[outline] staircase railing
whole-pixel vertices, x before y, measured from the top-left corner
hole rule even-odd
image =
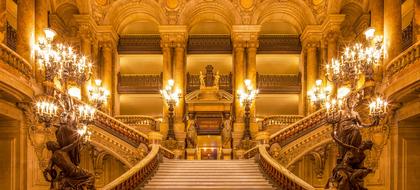
[[[326,111],[325,109],[321,109],[296,122],[282,129],[275,133],[270,136],[269,144],[271,145],[275,143],[277,143],[281,146],[283,146],[310,132],[323,125],[326,124]]]
[[[33,73],[32,67],[27,61],[14,51],[1,42],[0,44],[0,59],[4,64],[9,66],[12,68],[25,78],[29,80],[32,76],[32,71]]]
[[[260,167],[264,173],[268,176],[275,185],[281,189],[294,190],[311,190],[315,188],[310,185],[292,173],[270,156],[266,149],[269,146],[265,144],[259,144],[244,153],[244,158],[248,159],[256,156]]]
[[[123,123],[128,125],[133,128],[141,132],[142,133],[146,134],[152,131],[156,131],[157,126],[159,126],[159,121],[158,121],[154,118],[149,116],[137,115],[119,115],[115,116],[115,118]]]
[[[134,189],[138,187],[144,183],[154,172],[158,167],[160,160],[162,159],[160,155],[162,155],[166,157],[173,158],[174,154],[170,150],[166,149],[161,146],[157,144],[151,144],[151,150],[148,155],[137,164],[122,175],[108,184],[101,189],[104,190],[123,190]]]

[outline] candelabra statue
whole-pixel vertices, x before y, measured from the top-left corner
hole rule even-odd
[[[165,89],[160,90],[160,92],[165,100],[168,106],[168,131],[167,140],[175,140],[174,127],[174,108],[177,104],[181,95],[181,93],[179,89],[174,89],[174,80],[170,79],[172,80],[168,80],[168,84],[165,88]]]
[[[361,129],[378,125],[380,120],[387,114],[387,109],[388,103],[379,96],[369,105],[369,112],[372,122],[369,124],[364,123],[361,118],[355,107],[359,105],[364,94],[363,89],[358,89],[357,84],[363,76],[371,81],[373,73],[373,67],[381,62],[385,53],[382,36],[374,36],[374,29],[370,28],[365,32],[366,40],[364,43],[356,43],[353,47],[345,49],[340,59],[333,59],[331,63],[326,65],[326,79],[336,87],[337,91],[333,92],[329,90],[322,90],[321,83],[317,81],[317,85],[314,90],[309,94],[314,103],[323,104],[326,109],[326,118],[328,123],[332,124],[332,137],[338,147],[339,153],[337,159],[337,163],[326,186],[327,189],[337,189],[341,190],[354,189],[366,189],[363,185],[363,179],[374,169],[364,167],[363,163],[366,157],[363,151],[372,149],[373,141],[362,139]],[[329,86],[324,89],[331,89]]]
[[[248,79],[244,81],[245,85],[245,90],[238,90],[237,95],[238,93],[239,102],[245,107],[244,110],[244,116],[245,129],[243,139],[245,140],[249,140],[251,139],[250,126],[250,108],[257,95],[259,91],[257,89],[253,89],[251,83],[252,82]]]
[[[78,55],[71,47],[60,44],[53,44],[55,33],[52,29],[45,29],[45,39],[41,39],[34,47],[37,62],[44,71],[45,77],[45,94],[38,96],[34,102],[34,110],[36,118],[39,123],[44,123],[47,128],[53,126],[57,128],[55,135],[58,142],[50,141],[47,142],[47,149],[52,152],[52,156],[49,162],[50,163],[43,173],[45,178],[50,184],[50,189],[68,189],[72,190],[91,189],[95,189],[94,185],[95,179],[94,175],[87,171],[79,167],[80,161],[80,152],[84,144],[89,142],[91,134],[88,127],[93,121],[96,108],[87,104],[77,101],[76,98],[80,98],[80,89],[78,95],[74,94],[74,89],[81,86],[85,82],[90,80],[92,64],[89,63],[86,57]],[[93,100],[96,106],[100,106],[100,103]]]

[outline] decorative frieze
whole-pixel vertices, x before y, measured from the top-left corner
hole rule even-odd
[[[200,89],[200,75],[198,74],[193,74],[187,73],[187,93],[193,92],[194,91]],[[232,93],[233,88],[232,85],[233,80],[232,77],[232,73],[230,73],[226,75],[220,75],[219,82],[218,87],[219,85],[219,89],[224,90],[227,92]]]

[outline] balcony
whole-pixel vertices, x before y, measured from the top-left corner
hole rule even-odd
[[[133,74],[125,75],[127,74],[121,75],[119,72],[118,77],[118,84],[117,89],[120,94],[157,94],[162,87],[162,74],[137,74],[131,75]]]

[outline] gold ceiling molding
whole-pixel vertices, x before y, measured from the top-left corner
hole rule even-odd
[[[302,32],[307,25],[321,24],[327,14],[334,14],[339,12],[343,6],[352,5],[356,5],[365,11],[366,3],[359,0],[351,0],[345,1],[342,5],[334,0],[265,0],[261,1],[251,0],[196,0],[192,1],[182,0],[96,0],[88,2],[80,2],[73,0],[52,0],[53,13],[66,9],[65,6],[73,9],[80,14],[90,15],[98,25],[112,25],[118,33],[128,24],[136,21],[147,20],[151,21],[159,25],[174,24],[179,24],[191,26],[204,20],[215,20],[228,26],[246,24],[261,24],[267,22],[280,21],[289,23],[301,32]],[[90,7],[88,11],[85,11],[86,7]]]

